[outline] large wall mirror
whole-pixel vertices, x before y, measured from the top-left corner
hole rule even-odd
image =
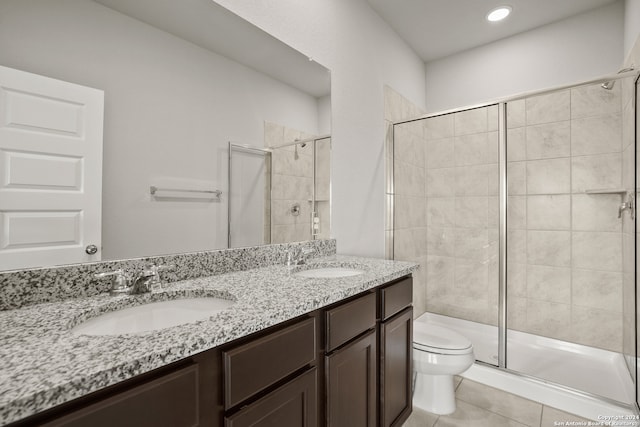
[[[51,208],[44,215],[28,202],[25,208],[4,204],[2,200],[38,197],[41,191],[64,197],[69,188],[25,187],[32,179],[26,171],[56,173],[56,166],[46,165],[44,154],[0,144],[0,175],[7,177],[21,166],[25,169],[0,183],[0,270],[158,255],[329,237],[330,74],[327,69],[209,0],[1,0],[0,5],[0,66],[104,91],[104,121],[102,125],[102,170],[78,167],[72,176],[101,175],[101,195],[98,242],[88,241],[78,227],[82,212],[51,221]],[[0,84],[0,133],[2,139],[47,133],[44,126],[15,126],[16,111],[24,97],[23,114],[30,115],[31,89],[7,90]],[[44,246],[73,248],[82,254],[78,260],[58,260],[35,254]],[[54,97],[41,95],[39,105],[59,101]],[[86,250],[92,243],[98,247],[95,253]],[[51,131],[58,140],[69,136]],[[85,188],[79,184],[73,191],[82,192]],[[15,254],[22,254],[22,265]],[[13,256],[2,258],[3,251]]]

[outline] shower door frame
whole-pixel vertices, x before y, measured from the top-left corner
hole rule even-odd
[[[498,149],[499,189],[499,226],[498,305],[498,366],[483,362],[479,363],[537,383],[547,385],[580,396],[590,397],[617,405],[627,406],[640,414],[638,386],[640,370],[638,363],[638,331],[637,326],[639,318],[637,299],[638,299],[638,290],[637,286],[638,266],[634,267],[635,305],[635,331],[636,341],[634,346],[635,352],[635,374],[634,383],[636,398],[634,404],[629,404],[553,382],[507,368],[507,335],[508,331],[507,312],[507,156],[507,128],[506,111],[508,103],[535,96],[549,94],[576,87],[597,84],[634,77],[634,100],[636,114],[634,118],[634,144],[637,151],[639,104],[637,93],[640,80],[640,70],[632,70],[599,78],[537,91],[533,91],[503,98],[493,101],[426,114],[414,118],[391,122],[391,132],[387,132],[386,145],[387,158],[391,160],[386,168],[385,184],[386,210],[385,254],[387,259],[394,259],[395,203],[394,163],[395,159],[395,126],[436,117],[498,105],[498,121],[499,145]],[[634,160],[634,191],[637,196],[637,153]],[[636,219],[634,223],[634,250],[637,250],[637,236]]]

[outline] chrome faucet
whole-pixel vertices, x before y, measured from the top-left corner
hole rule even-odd
[[[94,277],[99,279],[113,276],[112,285],[110,291],[110,295],[115,296],[119,295],[128,294],[131,292],[131,275],[127,273],[122,269],[118,269],[113,271],[107,272],[98,273],[94,274]]]
[[[174,269],[174,265],[162,265],[158,266],[154,264],[147,264],[142,272],[134,277],[120,269],[114,271],[94,274],[94,277],[99,278],[114,276],[110,293],[112,296],[125,294],[132,295],[146,293],[159,290],[161,289],[161,280],[159,272],[162,270]]]
[[[288,267],[305,264],[307,256],[313,253],[313,249],[303,248],[290,249],[292,250],[287,251],[286,264]]]

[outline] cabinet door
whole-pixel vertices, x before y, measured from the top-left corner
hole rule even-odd
[[[380,423],[381,427],[400,426],[412,412],[412,396],[411,392],[412,376],[412,308],[408,308],[387,321],[380,324]]]
[[[317,372],[315,367],[291,381],[244,408],[232,416],[225,418],[225,427],[243,427],[247,426],[272,427],[316,427],[318,418],[317,409]]]
[[[376,425],[377,397],[376,370],[377,372],[376,331],[373,330],[355,341],[325,357],[325,368],[327,397],[326,407],[327,415],[327,425],[333,427],[367,427]]]
[[[39,425],[49,427],[110,427],[114,426],[125,427],[155,427],[159,426],[192,427],[206,424],[199,421],[198,366],[194,365],[182,369],[93,404],[62,417]]]

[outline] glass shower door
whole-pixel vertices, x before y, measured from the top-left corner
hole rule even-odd
[[[458,331],[473,341],[476,359],[486,363],[497,364],[498,340],[497,332],[499,296],[498,277],[499,175],[498,152],[498,105],[492,105],[413,121],[394,125],[394,259],[420,262],[421,268],[414,276],[414,287],[424,291],[415,307],[425,307],[429,321]]]
[[[623,402],[633,402],[627,376],[618,374],[617,368],[635,371],[635,308],[624,301],[635,301],[634,248],[635,223],[629,210],[618,211],[635,195],[635,142],[633,138],[634,115],[628,82],[619,81],[607,88],[599,83],[573,87],[508,102],[506,119],[507,189],[507,299],[508,309],[507,368],[579,390]],[[629,369],[622,354],[628,354]]]

